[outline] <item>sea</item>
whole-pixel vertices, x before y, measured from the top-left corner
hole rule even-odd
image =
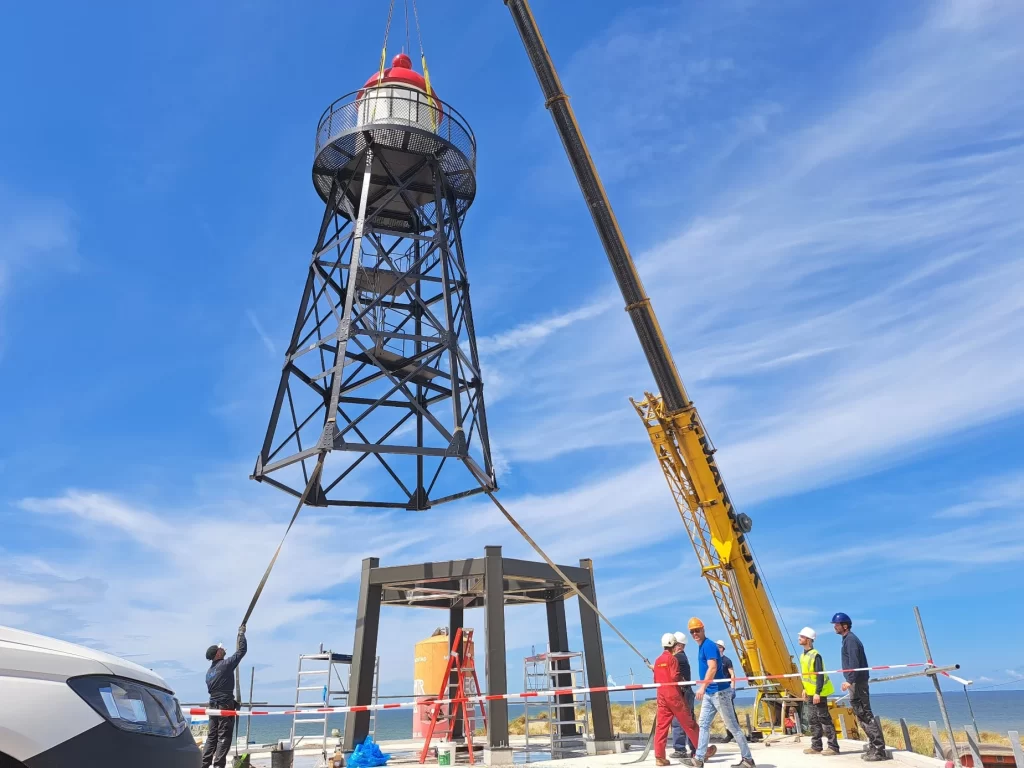
[[[976,722],[979,730],[1006,733],[1009,729],[1024,732],[1024,690],[980,691],[970,694],[970,703],[973,709],[973,720],[963,693],[945,692],[946,705],[954,728],[959,729]],[[896,720],[902,717],[909,723],[927,726],[929,721],[934,720],[942,727],[942,720],[934,693],[888,694],[872,694],[871,699],[873,711],[880,717]],[[378,712],[376,722],[376,740],[410,739],[412,735],[412,710],[388,710]],[[274,743],[290,736],[291,717],[254,717],[250,725],[249,743],[262,744]],[[328,728],[344,730],[345,714],[329,715]],[[522,705],[510,701],[509,714],[511,719],[523,715]],[[322,733],[321,726],[308,726],[298,735]],[[752,701],[737,697],[737,706],[750,705]],[[246,726],[243,720],[239,723],[241,734],[245,734]],[[631,700],[614,699],[617,704],[630,704]]]

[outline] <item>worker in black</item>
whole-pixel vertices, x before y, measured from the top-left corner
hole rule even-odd
[[[672,725],[672,735],[674,751],[671,756],[677,758],[687,757],[687,749],[694,754],[697,746],[690,740],[682,726],[677,719],[673,718]],[[689,661],[685,651],[685,646],[687,638],[683,632],[675,632],[674,636],[677,642],[674,653],[679,666],[679,682],[686,682],[691,680],[691,673]],[[685,705],[692,717],[694,713],[694,693],[693,686],[683,686],[682,691]]]
[[[225,649],[219,645],[212,645],[207,649],[206,658],[212,663],[205,676],[210,698],[209,708],[235,710],[240,704],[234,699],[234,672],[247,651],[245,632],[246,628],[244,624],[238,630],[236,652],[230,656],[226,656]],[[235,717],[210,716],[207,738],[203,753],[202,768],[225,768],[228,753],[232,741]]]
[[[862,671],[844,673],[845,680],[841,687],[843,691],[850,691],[851,706],[868,739],[868,745],[862,757],[865,761],[881,761],[889,759],[881,727],[871,711],[869,693],[869,673],[864,668],[869,666],[863,644],[851,630],[852,620],[847,614],[840,612],[833,615],[832,622],[836,633],[842,637],[841,665],[844,670],[861,669]]]

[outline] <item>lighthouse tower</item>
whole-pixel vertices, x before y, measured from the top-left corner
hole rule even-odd
[[[371,76],[361,89],[337,100],[322,114],[317,128],[312,178],[324,207],[265,439],[252,476],[315,505],[423,510],[439,503],[497,488],[492,466],[461,226],[475,195],[476,142],[468,123],[450,106],[441,101],[403,53],[388,68]]]

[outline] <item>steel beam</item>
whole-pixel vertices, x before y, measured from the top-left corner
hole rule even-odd
[[[454,648],[454,642],[457,631],[464,628],[464,608],[454,606],[449,609],[449,645],[450,653]],[[455,707],[456,715],[451,730],[450,737],[451,741],[460,741],[464,738],[463,707]],[[453,670],[449,676],[449,691],[454,691],[458,684],[458,670]]]
[[[379,559],[370,557],[362,560],[362,571],[356,617],[348,700],[351,705],[367,705],[372,703],[381,601],[381,586],[371,582],[370,575],[379,564]],[[348,713],[345,719],[344,750],[350,751],[358,744],[363,742],[369,733],[370,712]]]
[[[607,677],[599,617],[583,600],[577,600],[579,607],[588,686],[607,686]],[[593,726],[593,737],[595,742],[611,742],[614,738],[608,693],[592,693],[590,697]],[[594,586],[592,561],[588,559],[580,559],[580,567],[589,574],[586,585],[580,585],[580,591],[594,606],[598,605]]]
[[[471,576],[485,576],[484,560],[474,559],[385,567],[375,567],[371,575],[372,583],[382,585],[424,583],[450,581]]]
[[[503,562],[500,546],[486,546],[484,564],[485,612],[485,630],[487,647],[486,662],[487,694],[504,694],[508,692],[507,685],[503,576]],[[508,705],[506,700],[487,701],[487,746],[491,749],[509,749]]]

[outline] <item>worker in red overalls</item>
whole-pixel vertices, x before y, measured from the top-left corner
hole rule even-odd
[[[674,655],[677,643],[674,633],[667,633],[662,636],[663,653],[656,659],[653,668],[654,682],[662,684],[657,690],[657,722],[654,740],[654,750],[657,766],[667,766],[671,764],[666,758],[666,744],[673,717],[677,719],[687,735],[695,745],[698,741],[699,733],[695,722],[685,702],[680,685],[676,685],[680,679],[679,665]],[[715,747],[711,745],[708,750],[708,756],[714,754]]]

